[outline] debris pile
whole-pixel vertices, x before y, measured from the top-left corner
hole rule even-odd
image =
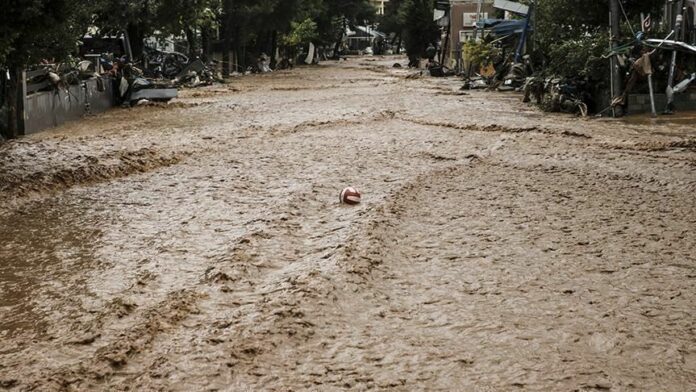
[[[118,86],[118,95],[122,106],[142,105],[154,101],[168,101],[178,96],[177,87],[170,81],[163,79],[157,79],[145,78],[143,71],[131,63],[120,61],[117,69],[114,75]]]
[[[216,70],[216,61],[206,62],[200,58],[190,58],[182,53],[162,51],[150,48],[145,49],[144,65],[145,75],[149,78],[159,80],[170,80],[174,86],[179,87],[193,88],[201,86],[211,85],[215,82],[222,82],[223,78]]]
[[[98,38],[86,37],[79,52],[79,57],[73,57],[64,62],[55,63],[50,59],[44,59],[41,63],[28,68],[26,75],[27,95],[43,91],[61,90],[71,95],[69,86],[79,85],[91,79],[96,80],[98,92],[106,91],[107,84],[112,84],[115,102],[127,105],[148,98],[166,100],[176,97],[176,88],[169,83],[164,83],[145,78],[143,71],[132,63],[126,54],[125,45],[120,44],[122,38]],[[164,94],[149,94],[159,89],[169,90]],[[140,92],[144,90],[149,92]]]
[[[96,66],[94,62],[87,60],[78,61],[70,58],[67,62],[55,63],[49,60],[45,60],[40,64],[31,67],[27,69],[27,83],[28,93],[32,93],[42,91],[48,91],[59,88],[65,89],[68,85],[77,85],[85,80],[95,78],[100,78],[100,74],[96,70]]]
[[[123,37],[113,37],[101,38],[85,37],[79,53],[81,57],[55,64],[48,60],[29,68],[27,76],[28,93],[58,89],[64,89],[69,85],[76,85],[87,79],[96,79],[100,87],[99,91],[105,91],[105,83],[112,83],[116,103],[125,106],[140,105],[152,102],[165,102],[177,97],[179,88],[192,88],[211,85],[215,82],[222,82],[222,76],[215,71],[215,62],[206,63],[200,58],[192,59],[182,53],[161,51],[150,48],[145,48],[143,60],[137,64],[132,61],[128,50],[129,46]]]
[[[592,99],[576,81],[554,77],[550,78],[532,77],[525,78],[523,89],[524,93],[523,102],[531,102],[533,97],[538,105],[546,111],[553,112],[559,112],[577,114],[584,117],[588,115],[588,107],[586,102]]]

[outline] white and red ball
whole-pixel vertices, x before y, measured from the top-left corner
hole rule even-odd
[[[347,187],[341,191],[340,196],[340,202],[345,204],[354,205],[361,203],[361,193],[356,189],[352,187]]]

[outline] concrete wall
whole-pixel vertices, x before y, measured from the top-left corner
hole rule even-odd
[[[628,110],[629,114],[642,113],[647,113],[651,112],[650,96],[646,94],[635,94],[629,95],[628,106]],[[675,107],[677,111],[688,111],[696,110],[696,92],[688,91],[685,93],[679,94],[675,94],[674,99]],[[666,98],[665,94],[655,94],[656,109],[659,114],[665,109],[666,102]]]
[[[102,78],[104,90],[99,92],[97,79],[91,79],[81,82],[81,84],[69,86],[68,91],[61,89],[34,93],[26,96],[24,106],[24,134],[26,135],[38,132],[45,129],[55,127],[68,121],[80,119],[87,114],[94,114],[106,111],[115,105],[115,96],[111,78]]]

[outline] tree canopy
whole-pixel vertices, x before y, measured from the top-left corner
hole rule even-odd
[[[431,44],[435,46],[440,35],[440,29],[433,20],[433,11],[435,7],[435,0],[392,0],[386,4],[384,14],[380,20],[380,29],[385,32],[393,35],[395,42],[400,42],[403,38],[408,56],[413,61],[424,56],[426,48]]]
[[[535,0],[534,52],[537,60],[543,62],[546,73],[569,77],[594,75],[599,76],[605,73],[599,70],[606,68],[606,61],[601,57],[608,51],[609,39],[609,0],[600,0],[593,2],[590,8],[586,0]],[[628,33],[623,39],[631,40],[630,29],[640,29],[640,13],[653,14],[653,20],[657,20],[665,3],[664,0],[621,0],[622,7],[626,14],[621,16],[623,30]],[[520,0],[520,2],[530,4],[532,0]],[[630,21],[630,28],[626,18]]]
[[[335,41],[341,31],[336,21],[361,24],[365,20],[373,19],[374,11],[368,0],[119,0],[99,0],[88,2],[73,0],[17,0],[5,5],[0,18],[0,68],[9,68],[37,62],[44,58],[63,57],[75,49],[76,43],[90,28],[96,28],[100,33],[107,34],[124,31],[129,33],[136,55],[140,48],[138,43],[145,37],[156,33],[186,37],[191,51],[200,47],[202,31],[229,30],[233,42],[240,46],[255,43],[259,37],[270,31],[285,35],[309,19],[316,25],[316,38],[329,42]]]
[[[11,2],[4,7],[0,17],[0,68],[10,68],[36,62],[46,58],[61,58],[74,50],[79,39],[92,22],[92,5],[77,0],[19,0]]]

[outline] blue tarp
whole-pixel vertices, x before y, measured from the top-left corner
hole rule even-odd
[[[513,34],[522,34],[525,24],[525,20],[515,20],[493,19],[484,19],[476,23],[479,29],[491,28],[492,35],[500,36],[505,36]],[[531,24],[528,31],[533,31]]]

